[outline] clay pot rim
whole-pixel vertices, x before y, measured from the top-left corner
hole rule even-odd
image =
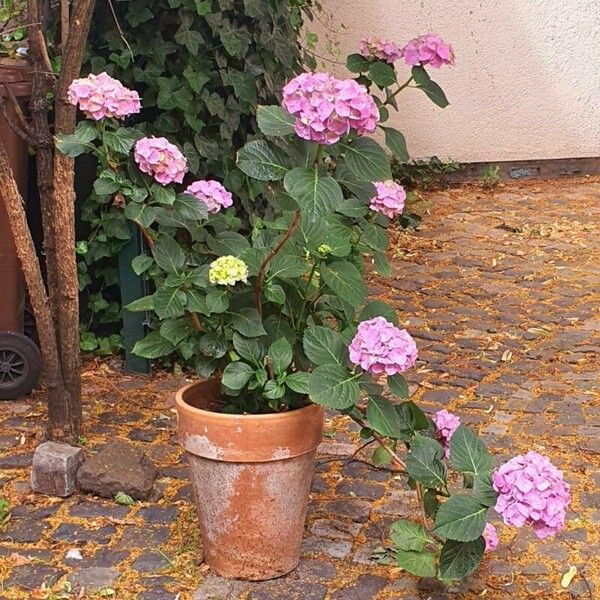
[[[258,421],[271,420],[297,419],[302,412],[319,411],[322,407],[312,402],[307,406],[283,412],[277,413],[245,414],[225,413],[196,408],[185,401],[184,396],[188,390],[211,380],[202,380],[193,382],[182,387],[177,390],[175,400],[177,408],[200,416],[223,419],[225,421],[229,420],[233,421],[241,419],[250,421],[254,420]]]

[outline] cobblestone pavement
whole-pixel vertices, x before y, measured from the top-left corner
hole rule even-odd
[[[393,472],[371,468],[366,449],[357,456],[366,462],[348,459],[359,445],[356,432],[340,417],[328,421],[315,478],[301,566],[291,576],[263,584],[227,582],[214,577],[198,559],[200,551],[186,470],[174,437],[174,416],[165,402],[182,381],[162,375],[152,379],[123,375],[118,366],[99,362],[87,364],[83,374],[86,415],[85,449],[89,452],[118,435],[143,447],[160,469],[153,499],[130,507],[79,495],[64,501],[31,495],[27,483],[31,454],[40,436],[41,399],[1,403],[4,417],[0,431],[0,487],[13,508],[11,518],[0,534],[0,599],[102,597],[123,599],[370,600],[430,598],[598,598],[600,562],[600,408],[599,387],[600,311],[600,178],[507,185],[489,193],[471,187],[426,193],[424,223],[419,232],[399,233],[393,241],[394,277],[373,282],[372,294],[392,301],[420,347],[420,362],[410,376],[413,395],[427,411],[448,407],[483,435],[500,461],[529,449],[543,451],[563,470],[574,492],[567,528],[554,539],[538,542],[527,530],[513,531],[500,524],[501,544],[466,585],[446,592],[429,582],[421,583],[392,566],[377,564],[372,551],[387,544],[388,525],[396,518],[416,516],[416,505],[402,478]],[[579,571],[567,591],[560,588],[561,575],[573,564]],[[39,591],[45,581],[56,593]]]

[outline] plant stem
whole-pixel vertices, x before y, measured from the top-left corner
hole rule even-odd
[[[189,314],[190,318],[195,330],[199,332],[203,331],[203,329],[199,319],[196,313],[191,312],[187,313]]]
[[[299,325],[302,321],[306,307],[308,303],[308,291],[314,275],[317,265],[316,260],[313,265],[307,280],[304,292],[304,300],[302,308],[300,312],[297,324]]]
[[[416,484],[416,492],[420,510],[422,523],[426,530],[430,533],[432,533],[428,520],[424,505],[424,501],[422,488],[420,483],[418,481]]]
[[[387,98],[383,105],[385,105],[389,104],[389,101],[394,98],[403,90],[408,87],[413,80],[413,79],[412,75],[404,84],[400,85],[396,91],[391,95]]]
[[[316,154],[315,157],[314,164],[317,165],[319,161],[323,147],[320,143],[317,148]]]
[[[143,226],[137,221],[133,221],[140,231],[149,249],[152,250],[152,249],[154,242],[147,229]]]
[[[275,379],[275,375],[274,375],[272,363],[271,359],[267,356],[265,361],[265,365],[268,375],[271,380]]]
[[[266,256],[261,265],[258,272],[254,287],[255,293],[255,302],[257,310],[262,320],[263,313],[262,310],[262,300],[261,295],[264,276],[267,268],[272,259],[278,254],[297,228],[301,219],[301,211],[297,210],[290,228],[271,252]]]
[[[384,438],[374,431],[372,431],[372,436],[389,455],[394,462],[404,470],[406,471],[406,466],[404,462],[387,444],[385,444]],[[359,425],[364,428],[369,427],[366,423],[360,419],[351,415],[349,415],[351,419]]]
[[[372,431],[372,436],[389,455],[393,461],[398,465],[406,472],[406,466],[404,462],[385,442],[384,438],[374,431]],[[416,485],[416,492],[419,505],[422,523],[429,533],[431,533],[431,528],[429,524],[423,501],[423,494],[421,484],[417,482]],[[366,423],[360,419],[349,415],[351,419],[362,427],[369,427]]]

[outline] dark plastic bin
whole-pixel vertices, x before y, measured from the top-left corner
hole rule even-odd
[[[41,366],[41,357],[37,345],[29,338],[23,334],[26,296],[26,291],[4,204],[0,201],[0,400],[12,399],[29,394],[38,382]],[[0,59],[0,94],[4,100],[8,111],[15,113],[7,91],[7,86],[25,108],[31,93],[30,66],[24,61]],[[27,199],[27,172],[29,160],[27,145],[12,129],[0,110],[0,136],[8,152],[11,166],[23,198]]]

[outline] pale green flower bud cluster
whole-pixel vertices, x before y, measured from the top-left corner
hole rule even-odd
[[[248,268],[244,261],[231,255],[227,255],[218,258],[210,264],[209,275],[209,280],[211,284],[224,285],[234,285],[240,281],[247,284],[248,272]]]

